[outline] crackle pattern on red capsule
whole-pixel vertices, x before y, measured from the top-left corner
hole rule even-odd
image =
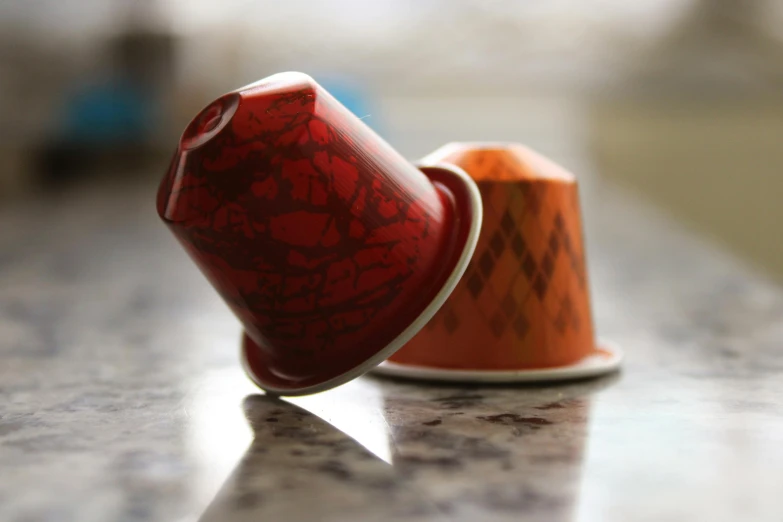
[[[302,365],[301,355],[317,359],[319,350],[337,346],[352,357],[366,357],[364,343],[372,337],[376,349],[399,332],[399,322],[409,322],[427,303],[427,297],[439,282],[428,265],[449,239],[442,225],[450,209],[442,194],[415,168],[307,76],[296,75],[277,82],[272,78],[220,98],[204,110],[187,128],[158,195],[158,212],[243,323],[250,337],[261,347],[273,345],[299,357],[296,365],[280,371],[309,373]]]

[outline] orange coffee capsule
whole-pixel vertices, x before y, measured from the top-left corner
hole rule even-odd
[[[573,175],[551,161],[522,145],[512,144],[490,145],[454,142],[439,149],[423,159],[420,164],[447,163],[463,168],[477,183],[483,200],[484,219],[477,248],[465,275],[441,309],[419,333],[389,359],[393,363],[423,367],[468,370],[518,370],[551,368],[573,364],[597,352],[591,311],[577,182]]]

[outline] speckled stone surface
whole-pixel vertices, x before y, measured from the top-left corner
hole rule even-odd
[[[585,191],[589,259],[597,332],[625,347],[628,361],[622,374],[582,382],[544,386],[490,387],[422,385],[365,377],[329,392],[284,402],[260,395],[243,375],[238,363],[240,327],[155,216],[152,185],[104,186],[68,199],[41,200],[0,210],[0,521],[360,521],[389,520],[540,521],[782,520],[783,501],[783,294],[762,277],[622,194],[596,184]]]

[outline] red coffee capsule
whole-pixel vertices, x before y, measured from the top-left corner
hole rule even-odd
[[[300,73],[281,73],[225,95],[206,107],[186,128],[168,172],[160,186],[157,207],[160,216],[244,325],[243,361],[250,378],[267,391],[289,395],[311,393],[339,385],[369,370],[404,344],[430,319],[459,281],[475,248],[482,216],[481,198],[474,183],[459,167],[434,165],[418,170],[308,76]]]

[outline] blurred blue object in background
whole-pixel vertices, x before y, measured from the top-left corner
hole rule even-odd
[[[152,127],[153,108],[151,100],[147,99],[137,87],[125,83],[117,81],[101,84],[87,85],[78,89],[65,101],[63,120],[59,127],[60,138],[72,143],[88,144],[96,146],[112,145],[123,142],[140,142],[146,139]]]
[[[157,114],[156,99],[149,92],[131,80],[115,79],[111,81],[81,84],[61,100],[59,119],[55,122],[54,133],[42,144],[38,154],[38,178],[46,186],[58,186],[92,174],[107,172],[115,174],[123,167],[133,167],[151,156],[153,144],[151,143]]]

